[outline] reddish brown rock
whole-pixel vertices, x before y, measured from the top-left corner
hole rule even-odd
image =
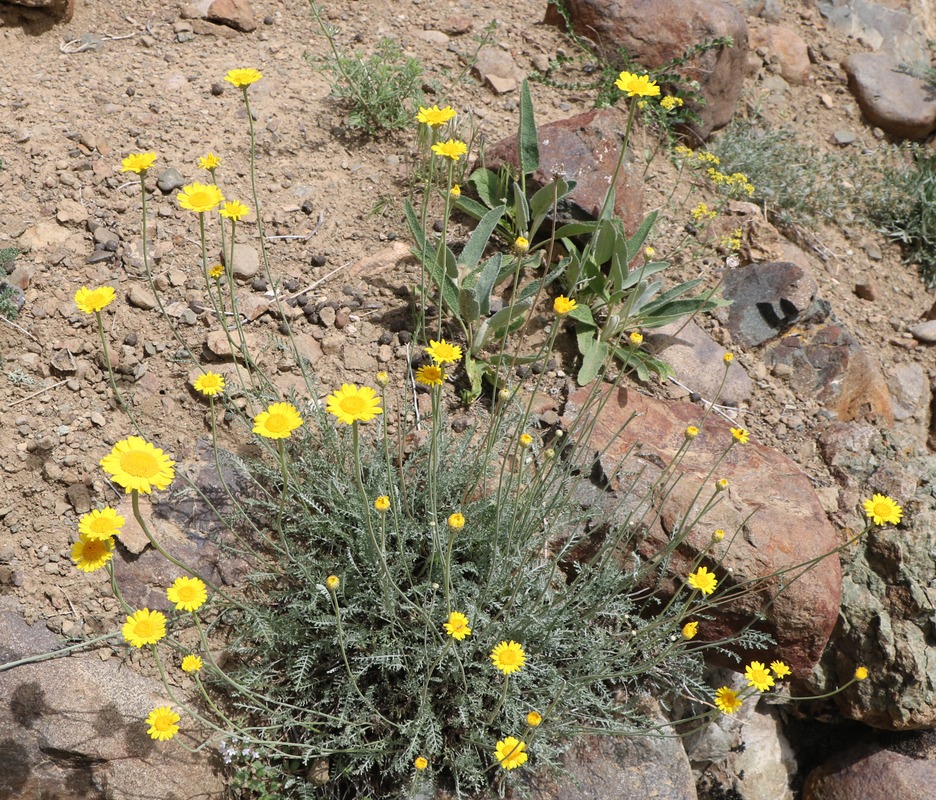
[[[728,534],[701,563],[717,574],[722,593],[747,581],[760,581],[756,589],[720,608],[717,617],[700,628],[700,636],[714,640],[738,631],[761,612],[765,618],[754,626],[769,633],[778,644],[759,656],[786,660],[796,676],[806,676],[820,657],[836,622],[842,590],[841,568],[837,555],[822,559],[807,570],[796,566],[829,553],[841,543],[807,477],[790,459],[775,450],[752,442],[734,447],[723,457],[732,438],[725,423],[711,415],[674,472],[680,478],[669,491],[654,491],[653,508],[644,515],[649,527],[639,549],[645,557],[661,551],[686,519],[693,519],[713,494],[715,478],[727,478],[729,487],[671,556],[659,589],[668,596],[681,587],[700,554],[709,546],[714,529],[724,529]],[[617,492],[639,478],[642,487],[650,487],[681,446],[687,426],[698,425],[703,412],[697,405],[660,401],[620,388],[603,408],[588,439],[594,451],[604,450],[599,462],[610,490]],[[564,420],[575,440],[575,420],[591,387],[585,387],[569,397]],[[632,507],[643,494],[639,487],[623,505]],[[637,415],[628,426],[621,428],[632,415]],[[721,459],[714,474],[710,470]]]
[[[69,22],[73,18],[74,12],[74,4],[75,0],[4,0],[5,3],[39,10],[53,18],[59,22]]]
[[[706,104],[698,110],[702,121],[695,131],[703,140],[715,129],[726,125],[731,119],[741,92],[748,49],[748,30],[743,16],[730,4],[721,0],[566,0],[565,5],[576,33],[593,41],[599,53],[612,64],[620,64],[620,48],[626,49],[632,60],[651,70],[684,55],[689,49],[708,40],[728,36],[733,37],[733,46],[714,49],[693,59],[680,70],[685,79],[698,81]],[[551,3],[547,8],[546,23],[561,25],[564,20]]]
[[[903,138],[922,139],[929,135],[936,127],[936,93],[924,80],[900,71],[900,61],[884,53],[854,53],[843,61],[842,66],[848,77],[848,86],[868,121],[887,132]]]
[[[890,428],[894,421],[892,402],[886,380],[879,367],[850,332],[833,317],[825,324],[800,331],[772,345],[765,353],[765,361],[771,370],[784,363],[793,369],[787,380],[796,393],[815,397],[827,409],[833,412],[840,421],[871,419]]]
[[[531,183],[538,188],[552,181],[557,173],[578,184],[567,199],[590,218],[596,218],[600,212],[619,153],[626,119],[623,113],[614,108],[589,111],[580,115],[540,126],[538,132],[540,167],[532,176]],[[615,186],[615,214],[623,220],[627,234],[633,233],[643,220],[643,185],[641,171],[631,165],[626,158]],[[518,162],[516,136],[501,140],[487,151],[487,166],[496,170],[505,161],[517,166]]]
[[[250,32],[256,29],[257,24],[250,6],[247,0],[214,0],[209,7],[207,13],[207,19],[236,29],[245,32]]]
[[[806,44],[793,29],[782,25],[769,25],[764,31],[751,31],[750,42],[751,48],[766,47],[772,57],[776,58],[780,68],[780,75],[790,84],[799,85],[807,83],[811,76],[811,65]]]
[[[853,750],[816,769],[807,777],[802,794],[803,800],[898,800],[932,800],[936,783],[936,761],[925,758],[916,758],[889,750],[867,745]]]

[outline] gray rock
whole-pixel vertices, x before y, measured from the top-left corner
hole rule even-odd
[[[257,250],[250,245],[239,243],[234,244],[233,261],[233,272],[236,278],[244,280],[248,280],[256,276],[260,270],[260,256]],[[222,261],[226,264],[226,251],[222,255]]]
[[[904,138],[921,139],[929,135],[936,127],[936,90],[922,79],[900,72],[900,61],[890,56],[872,53],[856,53],[843,60],[842,66],[848,76],[848,86],[868,121],[887,132]]]
[[[656,329],[646,335],[645,346],[656,354],[674,370],[676,379],[691,391],[698,393],[707,401],[738,407],[750,398],[753,386],[751,380],[743,368],[735,362],[730,365],[722,387],[724,367],[723,357],[727,351],[716,342],[694,322],[679,321]]]
[[[144,678],[122,664],[122,659],[103,660],[95,653],[84,653],[38,663],[23,665],[0,674],[0,724],[5,733],[0,745],[0,789],[4,797],[27,798],[54,797],[58,800],[76,800],[103,796],[101,787],[106,785],[106,796],[115,800],[132,800],[152,796],[156,786],[160,797],[222,798],[223,780],[213,769],[211,749],[193,755],[183,748],[153,741],[146,733],[145,718],[154,707],[172,704],[160,682]],[[41,628],[25,634],[26,625],[9,611],[0,615],[0,649],[7,658],[19,658],[33,652],[54,650],[56,645]],[[183,714],[179,736],[190,748],[199,745],[204,737],[194,721]]]
[[[664,729],[657,735],[610,738],[586,737],[562,758],[567,774],[556,782],[534,785],[529,795],[534,800],[608,800],[612,798],[653,798],[657,800],[698,800],[695,784],[689,762],[679,737],[673,731]],[[663,725],[667,723],[657,708],[650,716]]]
[[[148,290],[144,288],[142,284],[134,283],[131,287],[127,295],[128,301],[132,306],[145,310],[151,310],[157,307],[158,304],[155,296]]]
[[[918,324],[910,328],[910,333],[919,341],[930,344],[936,343],[936,320],[929,320]]]
[[[757,346],[777,337],[785,330],[798,321],[814,300],[818,289],[815,279],[804,269],[790,262],[775,262],[764,264],[754,264],[725,272],[723,296],[732,302],[728,309],[728,327],[734,341],[749,346]]]
[[[834,132],[832,137],[835,144],[846,146],[854,143],[857,137],[853,132],[844,130],[839,130]]]
[[[162,171],[157,178],[157,186],[164,194],[168,194],[174,190],[181,188],[185,182],[184,176],[176,169],[171,167]]]
[[[928,376],[922,366],[916,363],[900,366],[896,371],[890,385],[893,401],[894,417],[896,421],[902,421],[918,415],[924,415],[928,412],[930,403],[930,388]]]
[[[818,4],[822,15],[827,18],[829,26],[857,39],[862,39],[876,51],[889,55],[903,63],[929,63],[930,56],[927,47],[928,36],[922,25],[920,12],[899,10],[871,0],[821,0]]]
[[[524,76],[517,66],[509,52],[495,45],[486,44],[479,49],[475,57],[474,70],[483,80],[490,84],[497,94],[503,94],[516,90]]]

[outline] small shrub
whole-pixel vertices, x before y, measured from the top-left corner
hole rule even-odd
[[[399,45],[391,39],[380,39],[376,50],[369,58],[357,53],[350,55],[340,53],[336,41],[336,29],[326,24],[317,8],[312,4],[312,10],[331,51],[327,56],[307,55],[307,59],[316,68],[331,75],[331,92],[348,110],[347,124],[371,137],[401,129],[411,125],[422,99],[423,68],[419,60],[405,56]]]
[[[842,160],[798,141],[794,133],[788,130],[768,130],[755,119],[739,119],[727,126],[711,143],[711,149],[720,160],[722,172],[743,172],[755,189],[750,200],[765,207],[769,218],[780,227],[788,230],[813,226],[819,221],[832,219],[844,203],[842,189],[828,178],[842,169]]]
[[[884,155],[880,173],[873,182],[864,182],[866,186],[874,187],[863,192],[864,212],[870,222],[890,238],[904,246],[905,261],[918,264],[923,279],[929,289],[936,285],[936,155],[927,153],[914,145],[908,152],[898,149]]]

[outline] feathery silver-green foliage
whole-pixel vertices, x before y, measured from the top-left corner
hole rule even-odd
[[[317,795],[389,797],[414,778],[413,759],[426,756],[432,769],[420,775],[464,793],[481,793],[507,777],[493,757],[495,742],[512,735],[526,742],[538,771],[558,767],[560,754],[581,733],[637,734],[651,726],[639,708],[641,699],[708,694],[702,680],[702,647],[689,651],[679,631],[683,603],[662,603],[654,593],[656,561],[644,562],[630,552],[645,524],[648,504],[629,497],[615,513],[622,522],[610,527],[601,505],[584,510],[574,499],[577,483],[592,472],[594,455],[565,437],[525,450],[516,442],[516,416],[498,407],[488,429],[449,435],[443,420],[437,420],[436,440],[400,457],[399,442],[385,439],[380,425],[364,426],[361,442],[366,504],[355,485],[352,437],[322,417],[288,449],[295,491],[284,527],[283,552],[256,576],[257,604],[237,622],[235,681],[273,699],[262,707],[234,695],[247,723],[259,713],[270,741],[296,744],[298,772],[314,757],[329,757],[332,782]],[[522,643],[528,660],[506,683],[488,655],[500,641]],[[457,642],[442,629],[450,610],[466,613],[473,633]],[[449,531],[445,519],[459,509],[468,521],[462,530]],[[451,550],[451,601],[446,604],[444,561]],[[392,508],[383,515],[372,508],[374,497],[390,495]],[[524,720],[531,709],[545,716],[541,727],[531,731]],[[334,598],[324,584],[329,573],[342,580]],[[275,487],[278,473],[272,467],[260,482]],[[434,526],[429,494],[434,491],[439,512]],[[260,506],[258,515],[276,516],[276,505]]]

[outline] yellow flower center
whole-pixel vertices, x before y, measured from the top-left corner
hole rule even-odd
[[[887,503],[879,502],[873,506],[873,515],[880,517],[888,517],[890,514],[890,507]]]
[[[289,432],[289,421],[283,414],[271,414],[265,423],[265,427],[270,431],[274,433]]]
[[[93,519],[92,519],[89,526],[92,531],[99,534],[110,534],[114,529],[113,520],[106,517],[98,517]]]
[[[88,560],[95,560],[101,557],[106,551],[106,540],[92,540],[85,544],[82,555]]]
[[[169,717],[164,715],[160,715],[154,720],[153,725],[158,731],[166,731],[173,725]]]
[[[177,593],[180,602],[189,602],[196,599],[196,592],[194,587],[190,585],[184,585],[178,588]]]
[[[147,639],[157,635],[157,626],[148,618],[136,620],[134,628],[134,632],[136,636],[142,639]]]
[[[143,451],[131,451],[122,455],[120,459],[120,466],[123,471],[136,478],[152,478],[158,475],[160,470],[158,461],[151,453]]]
[[[499,655],[499,659],[502,664],[508,666],[512,666],[518,663],[517,653],[511,649],[504,649]]]
[[[366,404],[364,399],[358,395],[344,396],[339,404],[342,411],[351,416],[356,416],[365,412],[366,408]]]

